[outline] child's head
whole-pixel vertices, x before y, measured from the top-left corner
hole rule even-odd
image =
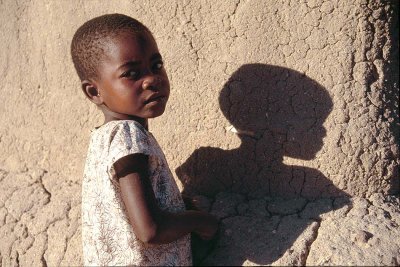
[[[71,46],[71,53],[75,68],[81,81],[83,91],[90,100],[96,104],[106,113],[120,119],[140,118],[144,119],[151,118],[161,115],[164,111],[169,94],[169,83],[158,48],[153,36],[146,26],[131,17],[119,14],[110,14],[101,16],[88,21],[77,30],[73,38]]]

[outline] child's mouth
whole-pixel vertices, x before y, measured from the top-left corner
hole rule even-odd
[[[165,98],[166,97],[161,95],[159,96],[152,97],[144,102],[146,103],[144,104],[148,104],[154,102],[160,102],[164,100]]]

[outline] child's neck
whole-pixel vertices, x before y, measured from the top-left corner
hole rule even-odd
[[[104,118],[104,124],[106,124],[108,122],[118,120],[133,120],[140,123],[147,131],[148,129],[148,119],[129,115],[125,114],[118,113],[110,110],[107,108],[101,108],[102,112],[103,110]]]

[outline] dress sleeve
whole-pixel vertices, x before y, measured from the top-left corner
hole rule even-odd
[[[151,148],[148,134],[147,134],[145,129],[137,123],[132,121],[124,121],[119,123],[111,130],[108,144],[107,167],[109,173],[111,178],[114,179],[115,177],[114,163],[120,159],[128,155],[133,154],[140,154],[151,155]]]

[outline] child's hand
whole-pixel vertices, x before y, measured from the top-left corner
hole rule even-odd
[[[204,222],[195,233],[202,239],[205,240],[209,240],[213,239],[217,232],[218,228],[218,218],[208,213],[204,212]]]

